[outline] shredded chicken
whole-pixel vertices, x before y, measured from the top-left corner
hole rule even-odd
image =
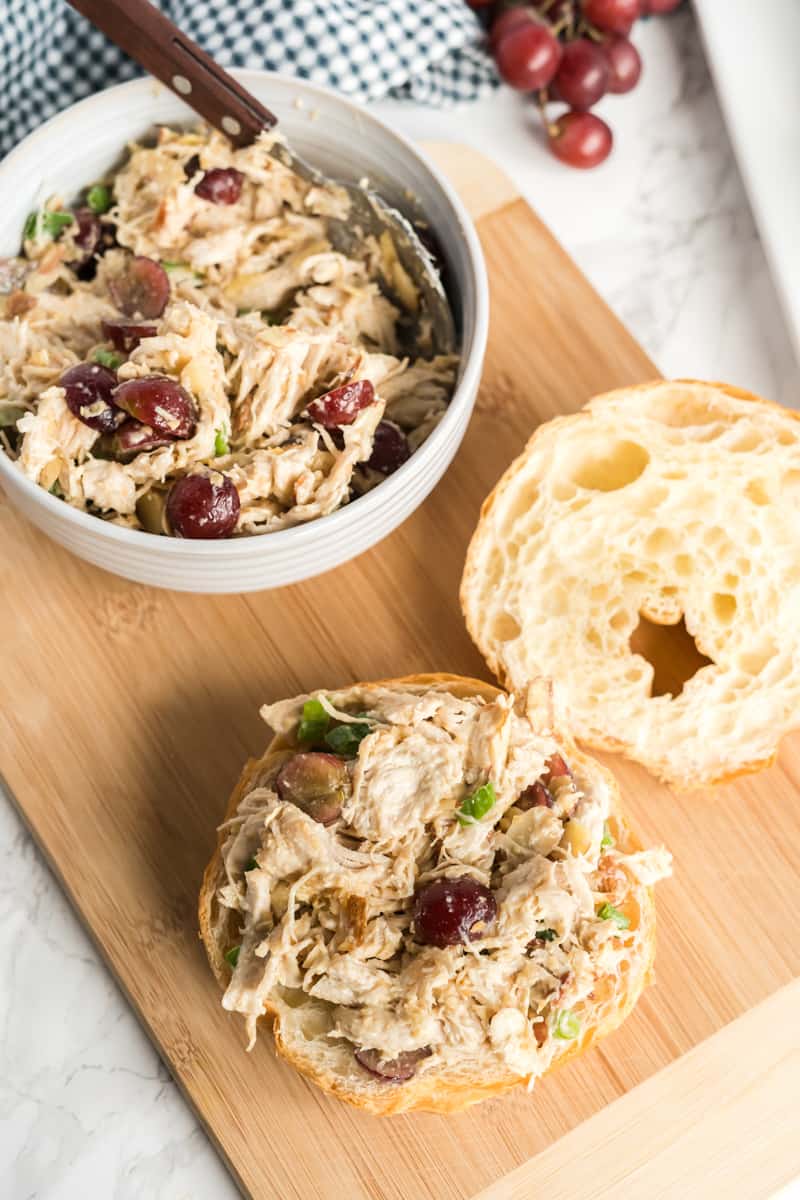
[[[237,150],[218,132],[159,129],[153,145],[131,145],[127,159],[109,183],[109,209],[101,214],[103,249],[83,263],[80,230],[59,197],[54,197],[27,223],[21,257],[0,262],[0,441],[25,473],[74,506],[135,528],[165,531],[163,520],[145,516],[162,510],[169,486],[188,473],[210,467],[232,479],[240,500],[236,534],[264,533],[326,515],[377,484],[394,465],[370,466],[376,431],[385,414],[406,440],[408,454],[420,446],[444,414],[454,387],[457,357],[410,358],[402,296],[385,294],[387,249],[365,234],[362,251],[352,258],[334,248],[329,222],[347,219],[349,202],[342,188],[310,185],[270,154],[276,135],[263,134],[254,145]],[[102,435],[73,415],[57,385],[65,370],[81,362],[110,361],[122,381],[158,374],[180,383],[194,401],[198,419],[192,435],[139,451],[125,450],[110,433]],[[103,323],[129,319],[115,302],[115,282],[130,272],[133,256],[145,257],[168,271],[170,288],[166,307],[134,349],[115,347]],[[305,409],[311,401],[342,385],[362,381],[373,384],[375,399],[351,423],[333,431],[313,421]],[[212,202],[196,190],[211,171],[237,172],[242,186],[235,202]]]
[[[226,881],[217,892],[221,926],[233,940],[232,975],[222,1004],[245,1017],[251,1046],[267,999],[291,988],[325,1016],[329,1038],[358,1052],[377,1051],[385,1062],[416,1051],[420,1073],[482,1057],[533,1082],[577,1034],[582,1016],[612,1002],[614,989],[598,987],[598,979],[621,981],[643,935],[635,905],[626,912],[626,897],[636,879],[651,883],[669,873],[671,860],[664,848],[626,853],[615,845],[611,794],[602,774],[570,770],[549,725],[532,721],[544,711],[536,684],[525,697],[456,697],[443,685],[428,687],[409,684],[300,697],[264,708],[261,714],[287,748],[267,758],[260,776],[229,823],[222,853]],[[342,736],[351,748],[344,765],[346,785],[334,820],[323,826],[287,789],[287,772],[311,747],[297,744],[298,725],[310,700],[324,722],[315,747],[328,753]],[[418,899],[432,883],[467,875],[492,893],[497,913],[473,939],[442,945],[426,943],[418,924]],[[478,788],[490,797],[488,808],[471,816]],[[579,819],[587,840],[578,844],[568,829]],[[621,896],[610,890],[619,874],[624,884]]]

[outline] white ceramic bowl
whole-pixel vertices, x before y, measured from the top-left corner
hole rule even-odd
[[[236,593],[277,587],[308,578],[343,563],[378,542],[406,519],[431,491],[449,465],[465,433],[479,382],[488,328],[488,287],[481,249],[471,221],[448,182],[416,147],[365,111],[328,90],[266,72],[245,69],[234,74],[279,116],[280,128],[302,156],[330,176],[357,181],[366,174],[389,203],[407,211],[409,194],[415,195],[441,243],[448,264],[455,315],[461,331],[461,364],[456,391],[441,423],[407,463],[371,492],[327,517],[275,533],[213,542],[172,539],[119,527],[72,508],[32,482],[0,450],[0,485],[17,509],[52,538],[82,558],[123,577],[156,586],[192,592]],[[187,122],[198,119],[177,97],[147,77],[112,88],[77,104],[41,126],[0,163],[0,255],[16,254],[25,217],[45,196],[56,192],[70,198],[120,160],[127,142],[143,135],[156,123]]]

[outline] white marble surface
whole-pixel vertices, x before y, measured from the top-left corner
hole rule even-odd
[[[614,156],[601,170],[585,175],[565,169],[548,155],[533,136],[534,115],[518,97],[505,92],[479,106],[443,113],[378,106],[412,136],[468,140],[504,164],[542,216],[665,373],[725,379],[790,404],[799,402],[799,374],[689,14],[644,24],[638,38],[645,60],[645,77],[634,96],[608,99],[604,107],[618,137]],[[12,808],[0,797],[0,1013],[0,1195],[5,1200],[224,1200],[237,1194],[216,1155],[99,958]]]

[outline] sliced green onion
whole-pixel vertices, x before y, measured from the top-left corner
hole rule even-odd
[[[227,962],[234,968],[235,968],[238,962],[241,946],[237,945],[232,947],[226,952],[224,956]]]
[[[244,867],[244,871],[248,872],[258,868],[258,864],[255,858],[250,858]]]
[[[167,272],[180,269],[190,269],[188,263],[184,261],[172,260],[161,260],[161,265]]]
[[[104,366],[113,370],[117,370],[124,360],[122,356],[111,350],[100,348],[94,354],[94,361]]]
[[[343,724],[329,730],[326,734],[324,739],[329,748],[342,757],[353,758],[358,755],[360,744],[363,739],[371,733],[371,727],[368,723]]]
[[[492,783],[490,780],[465,798],[457,812],[457,818],[462,826],[473,824],[487,814],[496,803],[496,794]]]
[[[107,212],[110,208],[112,204],[112,196],[110,188],[105,185],[99,184],[90,188],[87,194],[87,205],[96,215],[101,215]]]
[[[557,938],[557,932],[551,928],[544,928],[546,929],[537,930],[536,935],[536,939],[541,941],[550,942]]]
[[[58,479],[56,479],[48,490],[49,493],[59,498],[64,498],[64,493],[62,488]]]
[[[562,1010],[557,1015],[554,1030],[554,1035],[563,1040],[571,1040],[578,1036],[580,1029],[580,1020],[574,1013],[569,1010]]]
[[[610,903],[606,902],[597,910],[597,916],[602,920],[610,920],[614,922],[621,931],[630,927],[630,919],[623,913]]]
[[[57,238],[62,230],[74,222],[74,217],[72,213],[60,211],[51,212],[42,210],[30,214],[26,221],[23,233],[24,240],[34,239],[44,233],[53,239]]]
[[[227,430],[224,425],[215,431],[214,455],[217,457],[228,454],[230,450],[229,444],[227,438]]]
[[[615,845],[615,840],[611,834],[608,822],[604,822],[603,831],[603,835],[601,839],[600,846],[601,849],[612,847]]]
[[[321,702],[316,699],[311,699],[303,704],[302,716],[297,728],[296,737],[299,742],[315,743],[322,740],[328,729],[330,722],[330,717]]]

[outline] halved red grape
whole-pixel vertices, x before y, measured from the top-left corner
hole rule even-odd
[[[555,778],[565,776],[571,777],[572,773],[561,754],[556,752],[550,756],[546,763],[546,772],[545,776],[548,782]]]
[[[115,371],[96,363],[81,363],[67,370],[59,379],[59,385],[64,388],[66,403],[73,415],[91,428],[101,433],[111,433],[124,421],[125,415],[115,404],[112,393],[118,383]]]
[[[230,478],[215,470],[193,472],[176,481],[169,492],[166,508],[167,518],[175,536],[191,539],[215,539],[229,537],[234,532],[240,509],[240,500],[235,486]]]
[[[641,14],[640,0],[582,0],[582,9],[585,19],[591,24],[602,31],[625,35],[629,33],[635,21]]]
[[[371,1074],[387,1082],[398,1083],[407,1081],[413,1077],[417,1068],[417,1064],[433,1052],[428,1046],[417,1050],[401,1052],[395,1059],[388,1059],[382,1056],[380,1051],[372,1048],[355,1050],[354,1056],[359,1064]]]
[[[352,424],[359,412],[375,402],[374,388],[370,380],[360,380],[334,389],[310,402],[307,406],[308,415],[312,421],[330,429]]]
[[[111,454],[116,458],[126,461],[140,453],[149,452],[171,444],[172,439],[156,434],[150,426],[129,417],[120,426],[113,438],[110,445]]]
[[[216,168],[206,172],[194,189],[196,195],[214,204],[230,205],[239,201],[245,176],[241,172],[233,168]]]
[[[113,300],[127,316],[148,319],[159,317],[163,312],[169,299],[170,291],[169,277],[160,263],[143,256],[136,256],[128,263],[125,271],[108,283]]]
[[[554,804],[554,799],[548,788],[540,779],[526,788],[515,801],[515,806],[526,812],[535,807],[543,807],[552,808]]]
[[[567,43],[564,48],[560,65],[552,83],[553,95],[566,103],[574,110],[588,110],[606,93],[610,72],[609,63],[601,47],[587,38],[582,37]]]
[[[192,397],[176,381],[164,376],[153,375],[125,381],[114,392],[114,403],[141,423],[150,427],[157,436],[174,440],[190,438],[196,429],[197,413]]]
[[[117,320],[103,320],[102,327],[104,336],[111,341],[115,348],[122,353],[129,354],[135,349],[143,338],[155,336],[157,332],[157,325],[140,322]]]
[[[627,37],[615,37],[602,44],[601,48],[607,60],[609,68],[608,91],[613,94],[623,94],[632,90],[638,82],[642,72],[642,61],[638,51],[632,42]]]
[[[470,875],[454,878],[440,878],[426,885],[418,892],[415,908],[415,928],[418,941],[440,947],[478,940],[486,935],[496,920],[497,908],[494,896],[490,890]]]
[[[336,755],[314,752],[303,752],[295,755],[284,763],[276,779],[276,790],[280,799],[294,804],[323,825],[331,824],[339,817],[348,781],[347,769],[343,760]]]
[[[489,36],[491,46],[493,50],[502,38],[513,30],[530,22],[539,22],[540,18],[536,10],[528,6],[515,6],[501,12],[492,23]]]
[[[378,425],[375,431],[371,456],[367,462],[367,466],[386,475],[392,474],[411,456],[411,450],[407,437],[399,426],[388,420],[382,420]]]
[[[602,163],[610,154],[613,144],[613,133],[604,121],[593,113],[568,111],[560,116],[549,130],[549,142],[551,150],[561,161],[578,168],[587,169]]]
[[[524,91],[533,91],[547,86],[553,78],[561,61],[562,49],[560,44],[546,25],[537,20],[532,20],[513,26],[497,40],[494,50],[497,65],[501,75],[514,88]]]
[[[71,261],[71,265],[76,267],[84,265],[93,257],[100,243],[102,235],[102,227],[98,218],[89,208],[83,207],[72,211],[76,223],[68,228],[71,233],[76,246],[80,252],[79,256]]]

